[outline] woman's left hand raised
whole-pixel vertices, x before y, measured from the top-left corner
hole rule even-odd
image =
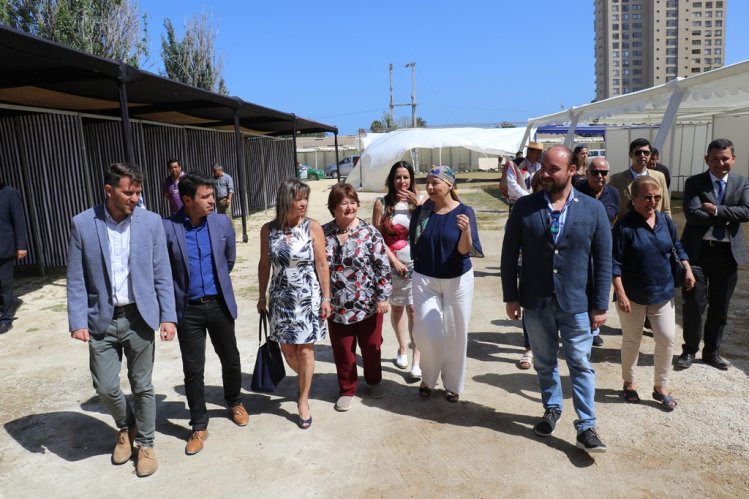
[[[465,232],[470,229],[470,221],[468,216],[464,214],[461,214],[457,216],[457,225],[459,229],[463,232]]]

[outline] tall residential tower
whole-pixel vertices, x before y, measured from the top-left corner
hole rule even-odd
[[[723,66],[725,59],[724,47],[727,0],[718,1],[672,0],[594,0],[595,18],[596,100],[633,92],[665,83],[679,76],[684,77]]]

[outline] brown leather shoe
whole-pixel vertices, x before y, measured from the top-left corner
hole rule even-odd
[[[146,477],[152,475],[157,470],[158,466],[155,454],[153,449],[148,447],[139,447],[136,468],[136,473],[138,477]]]
[[[118,434],[116,444],[112,453],[111,459],[113,464],[118,465],[124,464],[132,457],[134,440],[137,433],[135,427],[127,429],[121,429]]]
[[[242,404],[240,404],[230,408],[232,419],[235,424],[239,426],[246,426],[249,422],[249,416]]]
[[[208,437],[208,433],[207,429],[205,430],[197,430],[193,431],[190,437],[187,442],[185,449],[185,453],[188,455],[192,455],[196,454],[202,450],[204,446],[204,442]]]

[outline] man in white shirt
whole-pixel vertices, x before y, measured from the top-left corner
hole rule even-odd
[[[540,162],[543,151],[543,146],[537,142],[529,142],[525,159],[516,166],[511,165],[507,170],[507,187],[510,204],[514,204],[520,197],[530,194],[532,192],[531,183],[532,176],[542,167]]]
[[[90,368],[94,387],[104,406],[112,415],[119,430],[111,461],[117,465],[129,462],[135,446],[137,450],[136,473],[140,477],[152,475],[158,467],[153,447],[155,429],[156,405],[152,377],[154,354],[154,331],[158,330],[163,341],[174,338],[176,317],[172,279],[163,226],[159,215],[137,207],[143,177],[138,168],[116,162],[105,171],[105,202],[75,216],[72,222],[68,256],[67,286],[69,331],[73,339],[88,343]],[[127,360],[127,367],[134,404],[129,403],[120,387],[120,372],[123,354]]]

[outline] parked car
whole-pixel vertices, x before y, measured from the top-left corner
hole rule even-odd
[[[317,180],[325,178],[325,171],[309,166],[305,164],[299,164],[298,167],[298,177],[303,180],[305,179],[312,180]]]
[[[358,162],[360,157],[361,156],[356,155],[351,156],[347,156],[342,159],[338,161],[338,168],[340,171],[340,176],[343,177],[348,176],[351,171]],[[325,173],[328,178],[335,178],[338,173],[335,163],[331,163],[325,167]]]

